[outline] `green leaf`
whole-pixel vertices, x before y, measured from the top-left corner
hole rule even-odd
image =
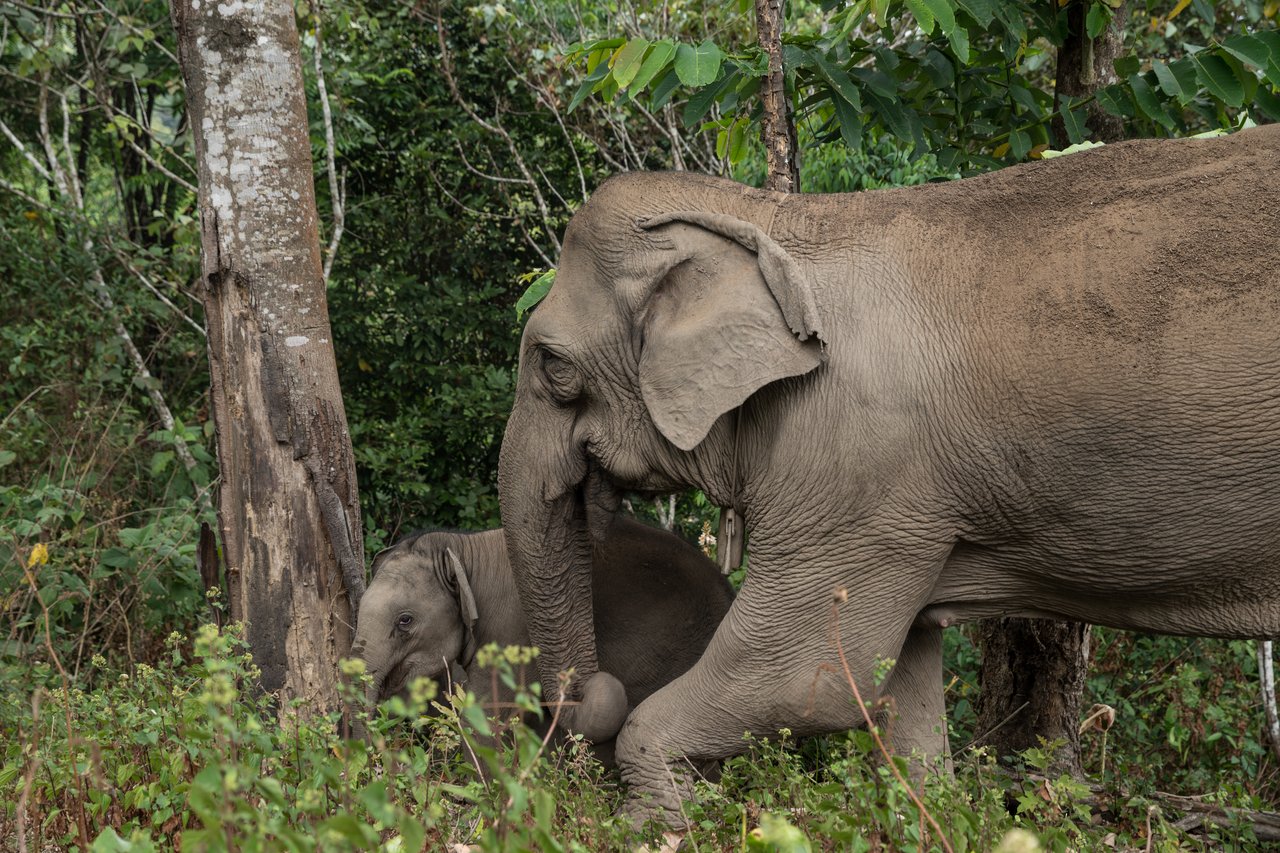
[[[571,100],[568,109],[572,113],[606,76],[610,70],[606,62],[599,62],[583,81],[579,88]]]
[[[1096,39],[1104,33],[1112,18],[1112,10],[1102,2],[1095,2],[1088,11],[1086,19],[1086,32],[1091,40]]]
[[[935,18],[927,3],[923,0],[905,0],[905,4],[916,19],[922,32],[926,35],[932,33],[935,25]]]
[[[1138,72],[1140,67],[1140,62],[1139,57],[1135,54],[1131,53],[1114,60],[1113,67],[1119,78],[1126,78]]]
[[[951,61],[940,51],[933,47],[929,47],[924,56],[921,65],[936,89],[948,89],[955,83],[955,71]]]
[[[1123,84],[1113,84],[1099,90],[1096,94],[1096,101],[1105,111],[1113,115],[1129,118],[1137,117],[1136,109],[1127,89]]]
[[[1185,103],[1186,94],[1183,90],[1180,82],[1166,63],[1156,58],[1152,64],[1152,68],[1161,89],[1170,97],[1175,98],[1181,103]]]
[[[847,146],[852,150],[860,150],[862,146],[862,136],[863,120],[859,110],[840,98],[833,98],[832,102],[842,138]]]
[[[1258,111],[1273,121],[1280,122],[1280,97],[1269,90],[1267,86],[1261,85],[1255,94],[1254,103]]]
[[[1139,110],[1150,119],[1171,130],[1175,128],[1175,123],[1146,80],[1140,75],[1134,74],[1129,79],[1129,86]]]
[[[1266,79],[1274,86],[1280,86],[1280,30],[1275,29],[1259,30],[1253,34],[1253,38],[1268,47],[1270,57],[1265,73]]]
[[[942,33],[950,38],[953,34],[957,27],[954,11],[954,4],[949,0],[923,0],[933,17],[937,22]]]
[[[1196,68],[1198,78],[1215,98],[1232,107],[1242,106],[1244,95],[1243,88],[1228,64],[1219,56],[1202,51],[1190,57]]]
[[[726,89],[736,82],[740,72],[736,70],[717,82],[703,88],[692,96],[688,101],[682,114],[682,121],[686,127],[692,127],[708,113],[714,103]]]
[[[731,164],[735,165],[741,162],[747,151],[748,131],[751,122],[745,118],[738,118],[731,125],[728,136],[728,158]]]
[[[821,54],[815,51],[812,55],[818,72],[826,81],[834,93],[856,109],[861,109],[861,98],[858,90],[846,71],[838,65],[830,62]]]
[[[1184,105],[1194,99],[1200,93],[1200,85],[1197,80],[1196,69],[1190,58],[1183,58],[1168,64],[1168,69],[1176,79],[1183,96],[1179,99],[1179,103]]]
[[[957,26],[951,32],[947,34],[952,51],[962,64],[968,64],[969,60],[969,42],[968,33],[964,28]]]
[[[16,458],[16,453],[8,450],[0,450],[0,469],[14,462]]]
[[[672,41],[664,40],[653,43],[640,68],[631,82],[631,91],[633,96],[643,90],[668,64],[676,52],[676,46]]]
[[[676,71],[672,68],[664,72],[652,89],[650,107],[655,110],[661,109],[671,97],[680,82]]]
[[[1084,109],[1071,109],[1068,100],[1061,105],[1058,111],[1063,121],[1070,143],[1077,144],[1084,141],[1087,133],[1087,129],[1083,117]]]
[[[553,268],[536,275],[532,282],[518,300],[515,307],[518,321],[544,298],[555,280],[556,270]]]
[[[1012,152],[1015,158],[1020,161],[1026,158],[1032,144],[1031,137],[1026,131],[1018,129],[1011,132],[1009,140]]]
[[[1222,43],[1222,48],[1229,53],[1241,60],[1260,69],[1266,69],[1268,64],[1272,59],[1272,52],[1263,41],[1251,35],[1239,35],[1228,39]]]
[[[620,89],[626,89],[638,74],[650,45],[649,41],[644,38],[637,38],[630,41],[618,51],[613,62],[613,67],[612,71],[614,79]]]
[[[898,89],[893,80],[881,72],[870,69],[856,67],[849,69],[848,73],[873,92],[887,99],[896,101],[898,97]]]
[[[958,6],[968,13],[980,27],[985,29],[996,16],[995,0],[958,0]]]
[[[675,61],[675,70],[681,82],[686,86],[695,87],[705,86],[715,81],[719,73],[723,55],[721,50],[713,41],[707,40],[695,47],[687,44],[680,44],[677,49]]]

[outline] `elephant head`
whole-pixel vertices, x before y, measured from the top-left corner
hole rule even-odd
[[[726,507],[737,503],[731,413],[767,384],[813,371],[824,360],[815,294],[801,265],[767,233],[782,197],[692,176],[624,175],[605,183],[569,223],[556,282],[530,318],[522,340],[516,401],[503,440],[499,477],[501,505],[509,553],[545,686],[567,667],[576,671],[568,696],[583,703],[562,716],[568,727],[596,740],[611,737],[624,720],[595,714],[590,724],[583,722],[583,708],[598,708],[608,681],[598,669],[593,629],[590,549],[618,502],[617,488],[666,492],[697,485]]]
[[[475,653],[477,609],[468,576],[455,550],[436,537],[418,534],[377,555],[373,563],[373,578],[360,603],[357,633],[352,647],[352,655],[364,661],[370,681],[365,699],[370,706],[393,695],[407,696],[408,686],[418,677],[434,679],[444,688],[448,681],[459,681]]]

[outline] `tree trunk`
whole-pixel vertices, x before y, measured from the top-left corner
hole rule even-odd
[[[976,734],[980,743],[990,746],[1001,759],[1038,745],[1040,739],[1063,743],[1055,757],[1056,770],[1081,775],[1079,732],[1081,698],[1089,662],[1088,625],[1012,618],[984,621],[976,628],[982,657]],[[1085,97],[1118,80],[1112,65],[1123,49],[1123,24],[1127,13],[1123,3],[1116,9],[1111,23],[1097,39],[1089,40],[1086,27],[1087,3],[1075,2],[1068,8],[1068,35],[1059,51],[1055,100],[1062,96]],[[1095,140],[1109,142],[1123,138],[1123,121],[1106,113],[1094,102],[1089,105],[1087,123]],[[1065,147],[1068,142],[1060,116],[1054,116],[1053,127],[1058,146]]]
[[[1091,3],[1076,1],[1067,7],[1067,37],[1058,51],[1055,90],[1055,107],[1063,95],[1075,99],[1086,97],[1107,86],[1119,82],[1113,63],[1124,51],[1124,25],[1127,14],[1127,1],[1114,8],[1112,21],[1097,39],[1090,39],[1087,33],[1086,18]],[[1115,142],[1124,138],[1124,119],[1105,112],[1095,100],[1087,106],[1087,125],[1094,141]],[[1060,114],[1054,114],[1052,129],[1058,148],[1065,147],[1070,143]]]
[[[782,12],[782,0],[756,0],[757,28],[760,45],[768,57],[768,73],[762,85],[761,94],[763,106],[762,125],[762,139],[766,153],[767,174],[764,186],[768,189],[783,192],[800,192],[800,184],[797,157],[797,137],[785,84],[781,39],[783,17]]]
[[[220,470],[219,511],[231,619],[245,621],[249,646],[262,673],[262,687],[286,700],[303,699],[309,712],[338,708],[336,662],[349,651],[355,610],[364,586],[362,533],[352,450],[333,354],[321,260],[306,107],[294,7],[288,0],[211,2],[207,0],[171,0],[198,162],[202,257],[201,291],[207,319],[213,410]]]
[[[1003,618],[982,621],[978,627],[981,662],[975,745],[989,746],[1002,761],[1023,750],[1040,746],[1040,739],[1062,742],[1054,756],[1054,771],[1082,775],[1079,734],[1081,696],[1088,667],[1088,625],[1037,619]]]

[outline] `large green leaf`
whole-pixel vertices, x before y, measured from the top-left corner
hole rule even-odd
[[[1214,97],[1232,107],[1238,107],[1243,104],[1244,92],[1242,85],[1223,58],[1203,50],[1191,57],[1197,71],[1197,77],[1205,87]]]
[[[1161,89],[1168,96],[1176,99],[1184,104],[1189,97],[1183,89],[1180,82],[1166,63],[1156,58],[1152,63],[1152,68]]]
[[[1112,18],[1112,11],[1104,2],[1095,2],[1090,8],[1086,17],[1086,30],[1090,39],[1097,39],[1106,29]]]
[[[863,119],[859,110],[852,106],[842,98],[832,98],[832,102],[842,138],[847,146],[852,150],[860,150],[862,146],[862,137]]]
[[[672,41],[662,40],[653,43],[640,68],[631,82],[631,91],[633,95],[642,91],[668,64],[676,52],[676,46]]]
[[[961,63],[968,64],[969,60],[969,39],[967,30],[959,26],[955,26],[947,35],[952,50]]]
[[[828,60],[820,53],[815,50],[812,54],[815,66],[835,94],[856,109],[861,109],[861,100],[858,89],[844,69]]]
[[[949,0],[923,0],[944,35],[951,37],[957,26],[954,12],[954,4]]]
[[[1259,86],[1255,96],[1254,103],[1259,111],[1265,116],[1273,121],[1280,122],[1280,98],[1266,86]]]
[[[1265,70],[1272,57],[1270,49],[1263,41],[1252,35],[1238,35],[1223,41],[1222,48],[1237,58],[1258,68]]]
[[[609,71],[608,64],[602,61],[597,64],[584,80],[571,100],[568,109],[569,113],[574,111],[586,97],[594,91],[597,84],[603,81]]]
[[[717,82],[703,88],[688,99],[682,115],[682,121],[685,127],[693,127],[710,111],[712,106],[719,98],[722,92],[735,83],[741,73],[736,69]]]
[[[927,35],[933,32],[935,24],[935,17],[928,4],[923,0],[905,0],[905,4],[917,21],[922,32]]]
[[[995,0],[958,0],[958,5],[972,17],[980,27],[986,28],[996,15]]]
[[[555,280],[556,270],[551,269],[538,274],[533,274],[522,276],[522,280],[533,279],[516,303],[515,308],[518,320],[527,312],[533,309],[546,295]]]
[[[1071,109],[1069,99],[1063,102],[1058,110],[1063,121],[1064,127],[1069,139],[1072,144],[1077,144],[1084,141],[1088,130],[1085,124],[1084,115],[1085,111],[1081,108]]]
[[[1129,78],[1129,86],[1139,110],[1149,118],[1167,128],[1171,130],[1175,128],[1175,123],[1144,77],[1136,74]]]
[[[690,87],[699,87],[708,85],[716,80],[724,56],[719,46],[709,39],[697,46],[680,44],[677,49],[675,61],[675,69],[681,83]]]
[[[1097,103],[1110,114],[1127,118],[1134,118],[1137,114],[1136,109],[1127,87],[1122,84],[1113,84],[1097,91],[1096,96]]]
[[[646,38],[635,38],[628,42],[617,52],[613,62],[613,77],[619,89],[626,89],[637,75],[643,64],[646,53],[651,45]]]

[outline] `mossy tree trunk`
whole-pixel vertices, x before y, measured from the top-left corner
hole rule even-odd
[[[207,319],[212,401],[220,472],[219,511],[231,617],[246,622],[249,645],[262,674],[262,687],[286,700],[302,699],[309,712],[338,708],[336,663],[350,648],[354,612],[364,585],[361,526],[352,449],[336,370],[321,260],[306,107],[294,6],[286,0],[171,0],[198,162],[202,258],[201,292]]]

